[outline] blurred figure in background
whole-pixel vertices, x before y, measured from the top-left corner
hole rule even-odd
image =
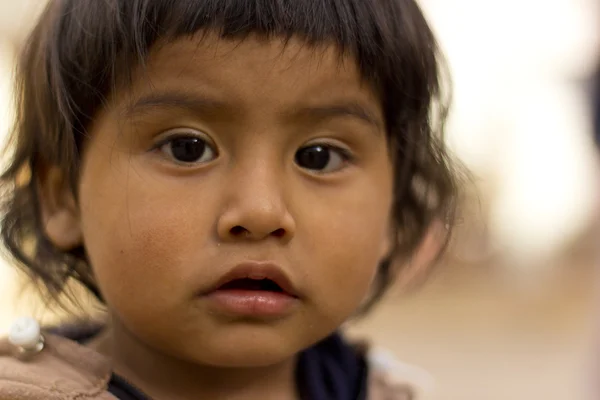
[[[597,71],[593,83],[593,104],[594,126],[594,133],[597,145],[600,145],[600,64],[599,62]]]

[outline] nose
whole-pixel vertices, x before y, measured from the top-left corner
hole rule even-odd
[[[240,172],[232,176],[227,187],[224,201],[225,207],[218,219],[217,226],[219,238],[223,241],[244,240],[257,241],[272,237],[284,241],[288,241],[295,235],[296,223],[284,199],[284,186],[285,180],[277,170],[266,165],[259,165],[251,168],[239,168]]]

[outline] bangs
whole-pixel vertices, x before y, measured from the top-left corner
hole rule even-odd
[[[374,57],[386,54],[386,50],[391,50],[384,40],[394,36],[394,32],[384,32],[386,28],[394,27],[397,21],[386,21],[384,16],[394,16],[381,9],[393,7],[394,2],[379,1],[376,7],[368,0],[142,0],[119,1],[115,0],[88,0],[80,1],[66,0],[60,12],[63,27],[58,34],[66,50],[62,52],[63,61],[73,66],[80,66],[80,72],[90,71],[91,62],[102,60],[102,66],[115,64],[118,55],[135,55],[141,62],[158,39],[172,39],[208,30],[216,32],[223,38],[240,39],[250,34],[257,34],[267,38],[280,37],[287,39],[296,36],[311,44],[332,43],[343,52],[348,52],[356,56],[363,72],[373,77],[375,68]],[[69,61],[69,56],[78,58]]]
[[[362,60],[372,60],[378,50],[384,50],[380,39],[387,35],[377,31],[378,27],[386,25],[376,20],[377,15],[369,12],[369,2],[364,0],[250,0],[135,0],[123,3],[122,20],[133,21],[122,42],[135,47],[130,47],[127,52],[138,56],[140,63],[144,61],[148,51],[157,40],[164,37],[168,40],[196,34],[200,32],[217,32],[222,39],[242,40],[249,35],[254,34],[268,39],[280,38],[286,41],[293,37],[299,38],[311,45],[326,44],[333,45],[343,54],[349,54],[357,58],[364,76],[373,79],[376,75],[371,63]],[[118,27],[117,32],[127,32],[127,27]]]
[[[417,5],[412,1],[354,0],[75,0],[52,1],[47,12],[53,13],[55,31],[51,33],[46,60],[50,83],[58,93],[66,94],[58,98],[61,115],[77,118],[68,122],[76,131],[85,132],[85,127],[98,107],[121,80],[129,81],[133,67],[144,63],[151,48],[160,40],[171,40],[207,31],[216,32],[224,39],[242,39],[251,34],[257,34],[266,38],[281,37],[284,41],[296,36],[311,44],[333,44],[344,54],[349,54],[355,59],[364,78],[379,86],[394,86],[404,94],[403,99],[417,99],[421,102],[435,94],[437,88],[432,86],[430,77],[437,75],[434,38]]]

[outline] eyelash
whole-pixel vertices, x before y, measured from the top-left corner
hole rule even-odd
[[[211,140],[205,135],[197,133],[195,135],[196,130],[185,130],[172,130],[170,134],[168,132],[163,135],[160,140],[153,145],[150,150],[152,151],[160,149],[161,147],[170,142],[178,139],[197,138],[202,140],[213,147],[215,147]]]

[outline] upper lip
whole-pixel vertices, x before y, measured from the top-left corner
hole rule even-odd
[[[260,280],[267,279],[272,281],[275,283],[287,294],[297,297],[298,295],[297,291],[292,282],[283,269],[275,263],[267,262],[244,262],[236,266],[222,276],[212,288],[213,291],[230,282],[240,279],[251,279]]]

